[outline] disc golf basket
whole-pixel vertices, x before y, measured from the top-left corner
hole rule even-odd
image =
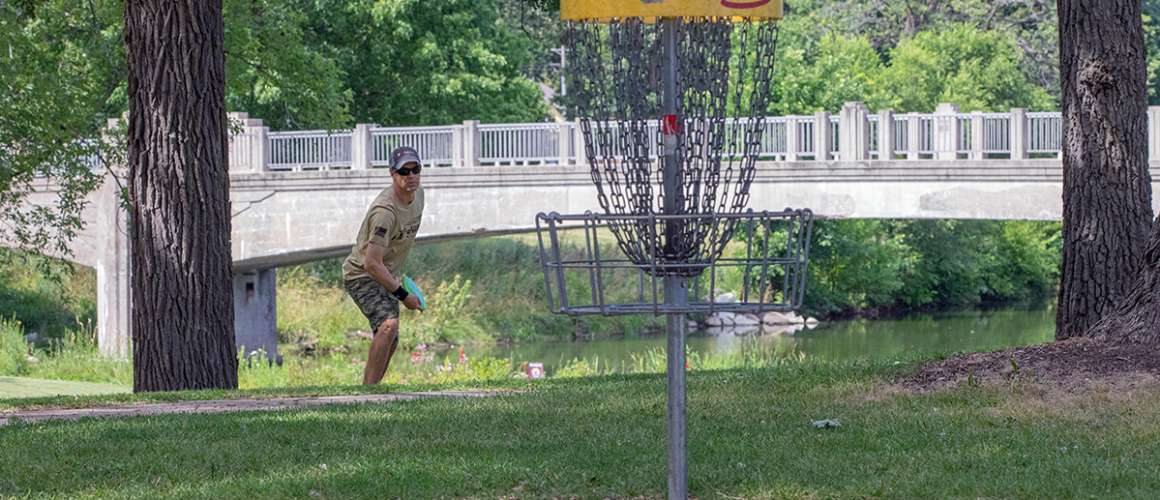
[[[561,16],[567,23],[564,39],[571,52],[569,79],[584,140],[583,146],[602,213],[563,215],[554,212],[537,216],[537,227],[549,309],[564,314],[667,314],[668,430],[669,498],[687,498],[685,419],[685,314],[722,312],[751,313],[797,309],[803,297],[813,215],[808,210],[752,211],[746,207],[763,136],[778,31],[775,21],[782,17],[781,0],[561,0]],[[734,301],[717,301],[717,293],[724,290],[739,292]],[[569,236],[583,232],[578,245],[569,245]],[[601,244],[614,239],[616,247]]]

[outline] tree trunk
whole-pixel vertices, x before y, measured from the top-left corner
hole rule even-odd
[[[1152,218],[1150,177],[1147,169],[1146,64],[1140,0],[1058,0],[1063,129],[1063,258],[1056,331],[1057,340],[1083,335],[1125,295],[1142,266]]]
[[[237,362],[234,344],[227,137],[224,91],[223,20],[220,0],[127,0],[125,6],[125,40],[129,74],[129,153],[132,230],[131,266],[134,391],[150,391],[237,387]]]
[[[1127,295],[1101,320],[1087,333],[1088,337],[1108,341],[1135,342],[1160,342],[1160,222],[1154,226],[1145,257],[1147,263],[1141,271]]]

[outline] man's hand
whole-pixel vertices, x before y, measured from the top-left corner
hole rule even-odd
[[[411,310],[420,310],[420,304],[419,300],[417,296],[413,294],[407,296],[405,300],[402,302],[404,306]]]

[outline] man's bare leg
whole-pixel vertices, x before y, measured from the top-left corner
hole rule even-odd
[[[364,385],[371,385],[378,384],[386,374],[391,358],[394,354],[398,339],[398,319],[387,319],[381,324],[378,331],[373,338],[364,372]]]
[[[394,331],[393,340],[391,343],[389,348],[386,366],[384,370],[384,375],[388,371],[390,363],[396,351],[399,341],[398,328],[397,330],[397,326]]]

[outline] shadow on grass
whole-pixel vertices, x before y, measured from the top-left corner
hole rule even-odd
[[[293,497],[578,496],[663,496],[665,491],[665,378],[655,374],[551,381],[523,394],[482,399],[433,400],[262,413],[156,417],[18,426],[0,430],[0,470],[7,471],[0,495],[95,496]],[[1160,430],[1134,423],[1142,415],[1156,416],[1160,398],[1085,412],[1083,416],[1008,414],[1003,402],[1020,394],[1000,389],[969,388],[926,395],[892,393],[869,399],[855,396],[875,390],[908,365],[865,363],[806,363],[768,369],[695,372],[690,375],[689,418],[690,488],[698,496],[890,496],[913,497],[968,496],[1145,496],[1158,488]],[[841,428],[817,430],[809,422],[823,418],[839,419]]]

